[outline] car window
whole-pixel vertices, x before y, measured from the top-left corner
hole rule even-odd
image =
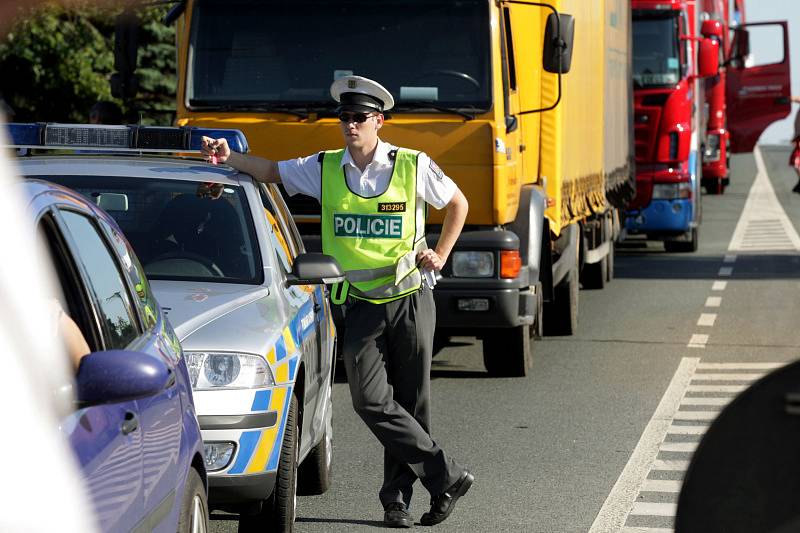
[[[302,239],[296,226],[292,215],[278,186],[274,184],[268,186],[269,196],[280,214],[280,221],[286,233],[294,243],[295,255],[299,254],[305,251]]]
[[[96,306],[108,349],[124,349],[140,334],[138,321],[126,286],[117,263],[97,228],[88,217],[69,210],[61,210],[62,218],[71,236],[77,263],[81,264],[94,297]]]
[[[293,249],[294,245],[286,232],[282,228],[280,222],[280,214],[275,207],[274,203],[270,199],[265,186],[260,186],[259,192],[267,221],[271,229],[270,236],[272,242],[272,246],[285,273],[290,272],[293,259],[296,254]]]
[[[100,224],[110,238],[111,245],[115,249],[117,256],[121,258],[123,270],[135,292],[134,300],[148,329],[156,325],[156,303],[147,280],[144,274],[144,270],[137,257],[132,251],[127,242],[120,232],[105,221],[101,219]]]
[[[261,284],[263,280],[263,272],[252,219],[244,192],[240,186],[226,185],[219,200],[197,196],[199,182],[171,179],[150,179],[110,176],[53,176],[43,175],[34,177],[62,184],[79,192],[101,207],[113,217],[132,246],[143,266],[145,275],[151,280],[167,280]]]

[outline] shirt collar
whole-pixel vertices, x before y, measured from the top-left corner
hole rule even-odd
[[[379,166],[391,166],[391,161],[389,157],[389,152],[393,149],[392,145],[379,139],[373,158],[372,163],[376,163]],[[346,148],[340,164],[344,167],[349,164],[356,166],[351,156],[348,148]]]

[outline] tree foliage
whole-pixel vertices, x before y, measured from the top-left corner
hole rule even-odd
[[[174,28],[165,26],[162,21],[169,6],[161,5],[140,8],[137,12],[141,21],[137,72],[140,89],[136,98],[126,103],[112,98],[109,81],[114,69],[114,39],[115,19],[122,9],[101,8],[79,1],[70,3],[68,7],[52,3],[33,9],[24,9],[5,42],[0,43],[0,94],[12,111],[14,121],[87,122],[90,107],[99,100],[114,101],[122,107],[129,121],[164,124],[170,123],[175,105],[176,76],[175,66]]]

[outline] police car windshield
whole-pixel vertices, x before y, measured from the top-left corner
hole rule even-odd
[[[334,2],[318,0],[231,0],[220,10],[220,3],[200,0],[193,11],[192,52],[187,95],[190,106],[284,103],[315,107],[325,103],[335,105],[330,96],[330,85],[336,77],[353,74],[376,80],[390,90],[397,101],[426,101],[452,108],[489,109],[491,100],[489,3],[484,0],[443,1],[439,0],[388,0],[384,1],[344,0]]]
[[[142,263],[146,274],[150,279],[259,284],[264,280],[253,225],[245,195],[240,186],[226,186],[220,199],[201,198],[197,195],[198,183],[193,181],[124,178],[103,176],[30,176],[64,185],[79,192],[101,207],[116,220]]]

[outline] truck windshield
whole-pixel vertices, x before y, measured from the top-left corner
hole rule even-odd
[[[650,87],[662,87],[672,85],[680,81],[681,71],[679,49],[678,18],[675,14],[656,11],[637,11],[633,12],[633,78],[635,87],[639,88]]]
[[[334,2],[314,0],[227,1],[221,10],[219,2],[198,0],[193,13],[187,92],[188,106],[199,108],[253,109],[330,108],[336,105],[328,91],[333,80],[339,77],[352,74],[374,79],[386,87],[399,103],[410,102],[406,109],[421,108],[420,103],[431,102],[440,107],[467,109],[488,109],[490,105],[490,36],[489,3],[484,0],[461,0],[457,2],[437,0],[341,0]]]
[[[151,280],[173,280],[259,284],[264,281],[253,223],[243,190],[237,186],[226,186],[221,197],[217,200],[197,196],[199,182],[178,180],[140,179],[94,175],[42,175],[33,177],[57,183],[72,188],[103,208],[113,217],[129,241]]]

